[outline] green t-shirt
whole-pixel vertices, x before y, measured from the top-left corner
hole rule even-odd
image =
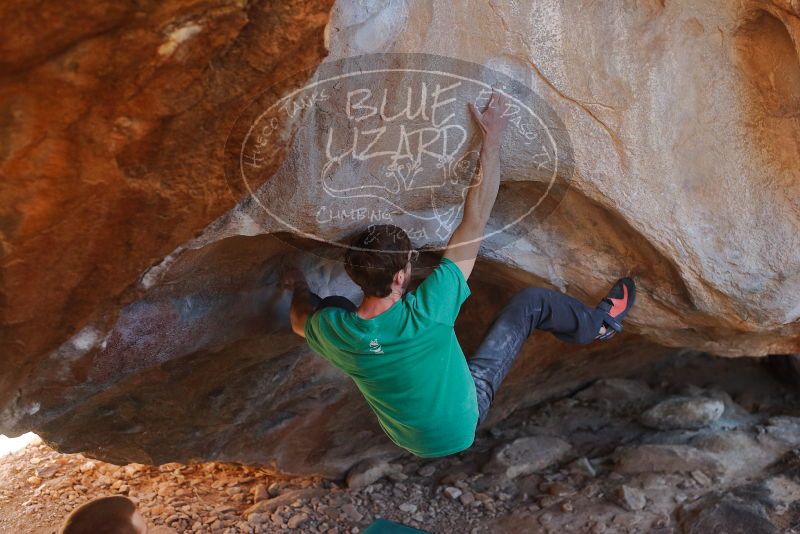
[[[478,410],[475,385],[453,328],[456,317],[464,300],[470,295],[470,290],[462,273],[454,262],[444,257],[437,268],[413,291],[409,292],[384,312],[372,319],[364,319],[341,308],[327,307],[313,313],[305,323],[305,337],[311,348],[351,377],[376,415],[381,426],[393,442],[418,456],[431,457],[453,454],[471,446],[474,440],[478,416]]]

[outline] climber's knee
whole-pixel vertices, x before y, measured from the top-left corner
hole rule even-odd
[[[530,286],[522,289],[516,293],[512,300],[516,302],[525,304],[526,305],[534,305],[539,304],[545,300],[549,291],[548,289],[534,286]]]

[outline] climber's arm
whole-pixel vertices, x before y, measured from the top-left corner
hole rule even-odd
[[[500,180],[500,143],[503,131],[509,119],[503,114],[507,111],[506,100],[501,93],[493,91],[488,107],[482,114],[470,103],[470,109],[482,132],[483,140],[480,156],[479,169],[475,174],[468,189],[465,201],[462,221],[453,233],[443,255],[458,266],[467,280],[473,269],[485,228],[498,193]]]
[[[295,289],[290,312],[290,319],[293,331],[302,337],[305,337],[304,331],[306,322],[308,318],[315,310],[314,304],[312,303],[311,294],[307,286],[305,289]]]
[[[296,269],[292,269],[284,273],[281,284],[285,289],[293,290],[293,295],[289,313],[290,321],[293,332],[305,338],[304,330],[306,321],[316,308],[312,294],[302,272]]]

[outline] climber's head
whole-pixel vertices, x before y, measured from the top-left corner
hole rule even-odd
[[[349,243],[350,247],[345,254],[345,270],[355,283],[360,286],[366,296],[385,297],[394,291],[401,295],[407,288],[411,278],[411,264],[419,254],[411,247],[411,242],[405,231],[397,226],[383,224],[381,225],[371,225],[351,238]]]
[[[112,534],[144,534],[148,531],[146,524],[142,517],[137,511],[133,502],[128,498],[118,495],[95,499],[81,506],[71,513],[65,522],[61,530],[61,534],[95,534],[101,532]]]

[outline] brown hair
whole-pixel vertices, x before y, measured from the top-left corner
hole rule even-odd
[[[412,248],[410,239],[404,230],[394,225],[383,224],[369,226],[363,231],[351,238],[348,249],[345,255],[345,270],[355,283],[360,286],[366,296],[384,297],[390,294],[391,290],[392,279],[397,272],[405,268],[408,261],[409,252]]]
[[[133,525],[131,519],[136,510],[134,503],[128,498],[118,495],[99,498],[86,503],[75,510],[69,515],[61,529],[60,534],[139,534],[139,530]]]

